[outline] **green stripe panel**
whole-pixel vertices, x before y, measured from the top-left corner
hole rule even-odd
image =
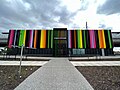
[[[80,48],[80,30],[77,30],[77,34],[78,42],[78,48]]]
[[[110,48],[112,48],[112,43],[110,34],[110,30],[108,30],[108,34],[109,44]]]
[[[86,48],[86,39],[85,30],[83,30],[84,34],[84,39],[83,44],[84,42],[84,48]]]
[[[53,48],[53,30],[51,30],[51,48]]]
[[[20,35],[19,42],[19,46],[22,46],[24,40],[24,36],[25,30],[20,30]]]
[[[49,41],[50,37],[50,30],[48,30],[48,46],[46,47],[50,48],[50,39]]]

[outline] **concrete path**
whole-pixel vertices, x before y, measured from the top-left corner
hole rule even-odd
[[[15,90],[95,90],[92,87],[79,71],[67,60],[69,59],[64,59],[60,58],[62,59],[53,59],[51,60],[36,71],[26,79],[17,87],[16,86]]]
[[[69,61],[75,66],[120,66],[120,61]],[[20,65],[24,66],[42,66],[48,62],[49,61],[22,61],[22,64]],[[20,64],[20,61],[0,61],[0,65],[3,66],[19,66]]]

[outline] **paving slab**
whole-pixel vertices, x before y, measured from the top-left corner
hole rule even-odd
[[[82,60],[86,59],[90,60],[95,59],[99,60],[106,59],[120,59],[120,56],[92,56],[88,57],[90,56],[87,56],[83,57],[66,57],[64,58],[68,59],[72,60],[70,59],[74,60],[78,60],[78,59]],[[33,60],[31,59],[42,60],[43,59],[44,60],[57,59],[62,57],[36,57],[38,56],[34,57],[36,56],[32,57],[28,56],[27,59],[30,60],[28,59]],[[16,57],[12,55],[8,58],[13,58],[14,59]],[[17,54],[16,58],[20,58],[22,56],[18,56]],[[3,58],[3,55],[0,55],[0,58]],[[24,55],[23,58],[26,58]]]
[[[19,85],[13,90],[95,90],[92,87],[80,72],[71,64],[69,60],[64,58],[59,58],[61,59],[53,59],[51,60],[36,71],[27,78]]]
[[[75,66],[120,66],[120,61],[69,61]],[[48,62],[49,61],[22,61],[21,66],[42,66]],[[20,65],[20,61],[6,61],[2,60],[1,62],[0,60],[0,66],[19,66]]]

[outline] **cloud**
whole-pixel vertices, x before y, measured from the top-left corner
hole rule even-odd
[[[4,29],[3,28],[7,30],[17,28],[49,28],[66,26],[72,23],[72,20],[73,18],[76,14],[79,7],[77,7],[77,9],[73,11],[68,9],[67,5],[64,5],[62,0],[0,0],[0,12],[3,12],[1,13],[0,14],[0,29]],[[79,4],[79,1],[78,2]]]
[[[110,22],[105,23],[104,22],[102,23],[106,25],[106,27],[113,27],[115,26],[117,29],[118,23],[116,27],[115,25],[111,24],[108,23],[111,22],[112,22],[111,18],[113,19],[114,17],[108,18],[110,19],[104,19],[109,16],[107,15],[106,14],[115,12],[113,8],[110,10],[108,9],[112,7],[108,6],[113,4],[111,4],[109,3],[114,1],[110,0],[69,0],[0,0],[0,30],[4,30],[15,29],[46,29],[50,28],[59,27],[74,28],[85,27],[85,22],[88,21],[89,28],[90,27],[95,28],[100,27],[98,26],[103,27],[103,24],[102,26],[98,25],[101,20],[108,21],[109,21]],[[119,12],[118,9],[116,9],[116,12]],[[104,14],[104,18],[102,15],[100,14]],[[113,5],[117,7],[116,3],[115,5]],[[118,18],[114,19],[117,20],[117,19]],[[116,1],[118,0],[113,0]],[[117,21],[118,22],[119,24],[119,21]],[[97,10],[97,14],[96,12]],[[119,17],[118,15],[117,17]]]
[[[106,2],[102,5],[99,6],[97,10],[97,13],[100,14],[104,14],[108,15],[113,14],[120,13],[120,0],[106,0]]]

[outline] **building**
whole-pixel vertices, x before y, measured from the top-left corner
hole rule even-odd
[[[90,55],[91,56],[100,55],[105,56],[109,55],[113,55],[113,43],[112,39],[111,30],[79,30],[81,29],[75,30],[67,30],[67,28],[53,28],[53,30],[11,30],[9,31],[8,42],[8,47],[13,49],[16,54],[20,54],[20,48],[23,44],[24,45],[24,49],[23,53],[28,55],[45,56],[65,57],[68,56],[86,56]]]

